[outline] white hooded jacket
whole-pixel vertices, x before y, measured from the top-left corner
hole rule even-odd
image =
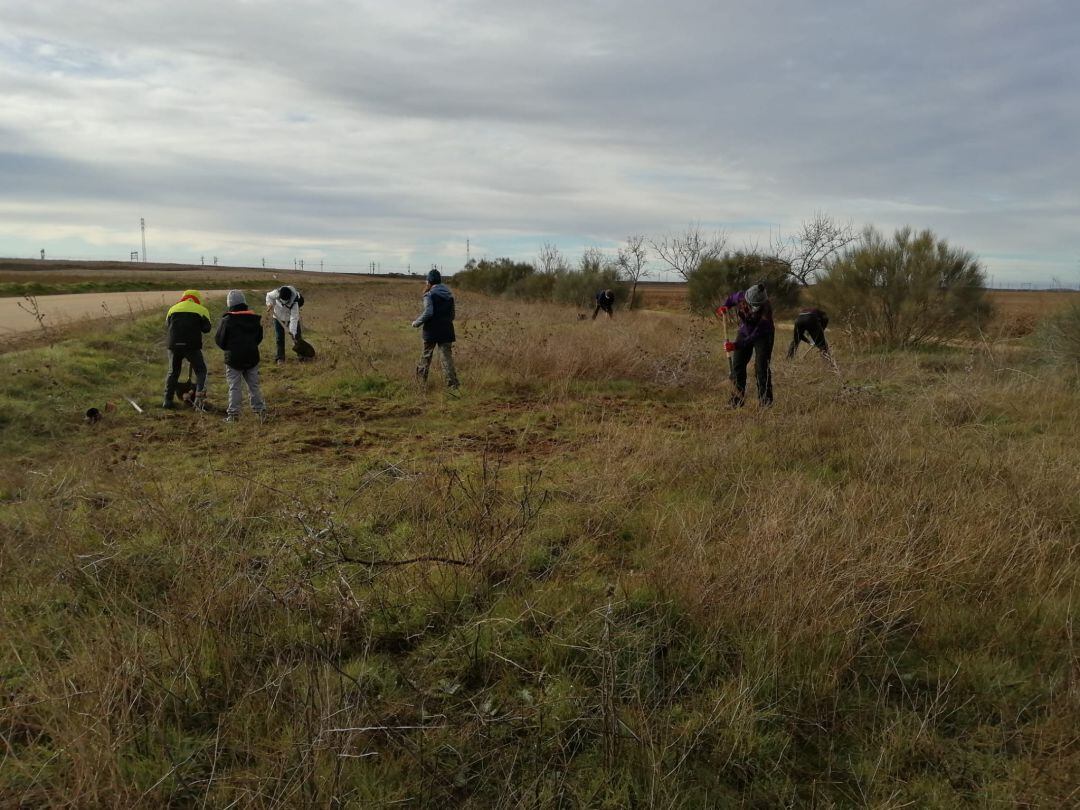
[[[291,336],[296,337],[300,321],[299,293],[294,286],[285,285],[284,287],[270,291],[266,296],[266,308],[272,308],[274,319],[287,329]],[[289,304],[283,303],[281,299],[280,290],[287,287],[293,293]]]

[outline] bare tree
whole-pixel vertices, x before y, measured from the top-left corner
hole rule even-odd
[[[647,278],[650,274],[646,267],[648,263],[648,254],[645,237],[640,234],[633,234],[627,237],[625,246],[619,248],[616,260],[616,265],[623,277],[632,284],[629,303],[629,309],[634,308],[636,301],[636,289],[640,280]]]
[[[823,212],[816,212],[811,219],[803,222],[797,235],[785,238],[778,234],[773,238],[771,249],[776,258],[788,268],[787,272],[804,288],[814,281],[830,260],[859,239],[852,222],[839,222]]]
[[[538,257],[537,266],[541,273],[553,273],[568,269],[568,264],[565,258],[556,245],[546,241],[541,247]]]
[[[609,259],[598,247],[591,246],[584,249],[579,265],[581,271],[586,273],[593,272],[601,272],[609,263]]]
[[[707,236],[702,230],[700,224],[692,223],[683,232],[666,235],[659,240],[650,240],[651,246],[663,262],[687,281],[703,260],[719,257],[723,252],[727,242],[727,236],[719,231]]]

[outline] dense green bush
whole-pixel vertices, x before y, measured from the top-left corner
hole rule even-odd
[[[479,261],[473,260],[467,263],[464,269],[453,275],[454,286],[464,289],[498,295],[508,292],[513,286],[536,274],[535,268],[530,263],[516,262],[508,258],[500,258],[495,260],[483,259]]]
[[[539,273],[532,264],[501,258],[493,260],[470,261],[464,269],[453,276],[453,283],[461,289],[527,300],[553,301],[580,307],[591,305],[597,290],[614,289],[617,301],[627,301],[627,285],[620,280],[617,268],[609,264],[583,261],[581,269],[560,269],[547,273]]]
[[[760,282],[764,283],[774,308],[792,307],[798,302],[799,286],[789,273],[785,263],[773,257],[738,251],[718,257],[704,259],[689,277],[688,292],[691,309],[701,313],[711,312],[725,300],[728,295]]]
[[[874,341],[892,347],[905,347],[948,340],[971,330],[989,314],[990,308],[985,296],[983,269],[972,254],[950,245],[927,229],[916,234],[911,228],[899,229],[890,240],[873,227],[867,227],[858,242],[830,263],[813,293],[815,300],[831,313],[836,321]]]

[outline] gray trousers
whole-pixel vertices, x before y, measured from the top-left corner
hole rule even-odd
[[[459,381],[457,376],[452,353],[453,343],[436,343],[432,341],[424,341],[422,354],[416,370],[417,377],[422,381],[426,381],[435,349],[437,346],[440,352],[443,369],[448,387],[455,388],[459,387]]]
[[[265,412],[266,406],[262,396],[259,380],[259,368],[257,364],[254,368],[244,370],[240,370],[225,366],[225,373],[228,389],[228,402],[227,413],[234,416],[239,415],[242,405],[243,393],[242,382],[246,382],[249,390],[251,408],[256,413]]]

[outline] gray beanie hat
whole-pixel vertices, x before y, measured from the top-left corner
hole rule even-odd
[[[768,296],[764,284],[758,283],[747,289],[745,293],[745,298],[748,304],[754,309],[758,309],[768,301]]]
[[[227,306],[230,308],[237,305],[246,304],[245,297],[242,291],[233,289],[235,290],[229,290],[227,294]]]
[[[436,284],[440,284],[442,280],[440,271],[434,267],[427,273],[426,279],[427,283],[434,285]]]

